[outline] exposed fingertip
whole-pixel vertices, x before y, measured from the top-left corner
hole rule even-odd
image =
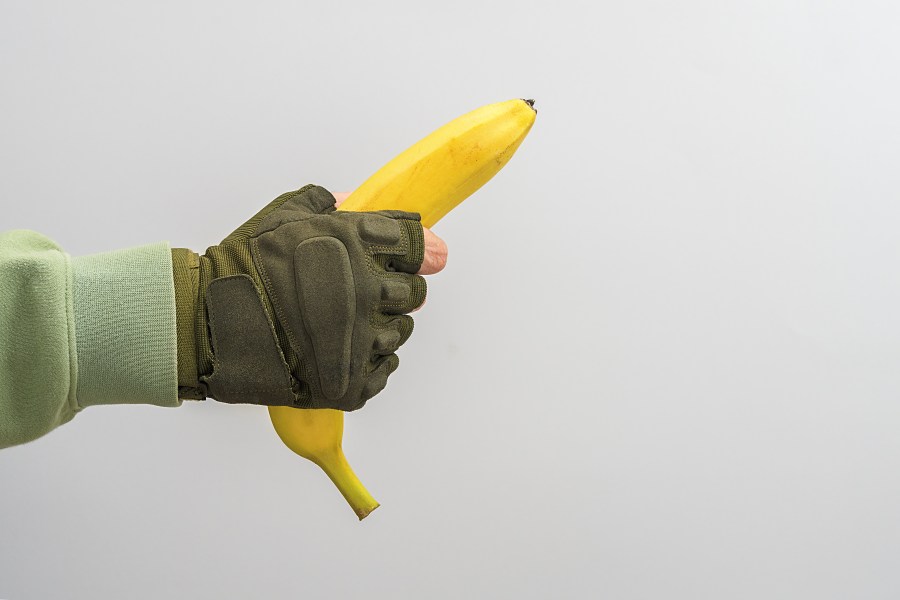
[[[447,263],[448,251],[447,244],[439,237],[428,229],[424,227],[424,235],[425,249],[423,262],[418,274],[428,275],[437,273],[444,269]]]
[[[351,192],[337,192],[332,194],[335,198],[336,202],[335,203],[335,207],[338,207],[350,196]]]

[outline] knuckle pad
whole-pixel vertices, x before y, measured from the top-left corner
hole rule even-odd
[[[401,241],[401,233],[400,226],[398,222],[390,218],[377,215],[367,215],[366,218],[360,219],[358,226],[359,236],[368,243],[379,245],[394,245]]]
[[[381,298],[382,302],[392,304],[401,304],[406,302],[409,298],[411,293],[411,289],[409,285],[402,281],[392,280],[382,281],[381,290]]]
[[[392,352],[398,347],[401,339],[401,334],[399,330],[379,332],[375,337],[373,349],[379,352],[391,351]]]
[[[304,322],[317,356],[320,385],[323,393],[330,401],[339,398],[348,390],[351,360],[351,344],[355,311],[355,288],[349,256],[343,244],[334,238],[320,237],[306,240],[297,246],[294,257],[298,298],[306,314]]]

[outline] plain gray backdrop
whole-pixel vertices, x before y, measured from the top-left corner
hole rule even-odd
[[[280,193],[314,182],[338,192],[351,190],[391,157],[439,125],[483,104],[519,97],[536,98],[539,114],[532,132],[506,170],[435,228],[451,247],[447,271],[431,279],[429,301],[386,391],[346,422],[345,450],[360,476],[383,506],[360,524],[324,475],[280,444],[263,409],[202,402],[174,408],[94,407],[40,441],[0,452],[0,599],[325,598],[896,599],[900,593],[900,240],[900,80],[900,11],[896,2],[761,1],[511,2],[65,2],[0,0],[0,229],[38,229],[76,256],[163,240],[202,252]]]

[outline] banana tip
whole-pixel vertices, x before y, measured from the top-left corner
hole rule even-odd
[[[534,99],[522,99],[525,103],[529,105],[529,107],[537,113],[537,109],[534,107],[535,101]]]
[[[375,502],[374,506],[361,508],[357,509],[356,513],[360,521],[364,519],[376,509],[381,505]]]

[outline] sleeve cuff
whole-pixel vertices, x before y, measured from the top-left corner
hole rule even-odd
[[[178,399],[176,315],[171,253],[168,242],[159,243],[72,259],[75,330],[78,370],[76,399],[80,407],[108,404],[147,404],[169,407],[179,406],[182,402]]]

